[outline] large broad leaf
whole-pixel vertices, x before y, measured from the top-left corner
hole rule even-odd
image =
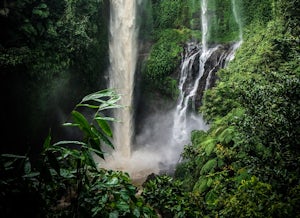
[[[79,112],[74,110],[73,112],[72,110],[72,116],[74,120],[75,123],[78,124],[79,124],[79,128],[88,134],[90,134],[90,131],[91,127],[89,123],[84,116],[84,115]]]
[[[76,175],[76,171],[74,171],[66,169],[60,169],[60,174],[62,177],[67,179],[76,178],[75,173]]]
[[[201,168],[200,175],[203,175],[209,173],[213,171],[217,165],[217,163],[218,163],[216,158],[212,159],[211,159],[205,163],[203,167]]]
[[[101,116],[97,115],[96,118],[95,118],[99,126],[107,136],[112,137],[113,135],[110,127],[106,121],[98,118]]]
[[[215,147],[217,140],[214,138],[210,138],[209,136],[209,138],[205,140],[205,141],[201,143],[201,146],[203,146],[205,150],[206,155],[209,156],[211,154]]]
[[[92,127],[92,129],[91,129],[94,135],[95,134],[96,134],[98,138],[102,141],[107,145],[112,148],[114,148],[114,146],[110,140],[108,139],[106,135],[105,135],[100,131],[99,131]]]
[[[114,149],[114,145],[112,143],[103,133],[99,132],[100,137],[103,142],[110,147]]]
[[[199,191],[201,193],[207,190],[208,188],[207,184],[208,182],[208,178],[204,177],[200,177],[198,181],[197,182],[194,187],[194,191]]]
[[[219,134],[218,138],[221,143],[224,143],[228,144],[231,140],[233,140],[234,135],[235,131],[234,132],[234,127],[229,127],[225,129]]]

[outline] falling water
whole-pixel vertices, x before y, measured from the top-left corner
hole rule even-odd
[[[131,155],[131,148],[133,133],[133,113],[132,106],[133,102],[134,74],[136,69],[137,51],[137,37],[136,14],[136,0],[111,0],[110,3],[111,6],[110,11],[110,39],[109,44],[110,66],[109,72],[110,82],[110,87],[116,89],[116,91],[122,95],[122,99],[119,103],[126,107],[123,109],[119,109],[114,112],[114,117],[121,121],[114,124],[114,143],[117,151],[121,156],[128,157]]]
[[[196,53],[191,56],[186,55],[182,63],[181,70],[181,76],[179,84],[180,95],[179,99],[174,116],[173,133],[173,137],[177,143],[184,143],[189,137],[187,132],[190,121],[197,121],[202,124],[198,128],[204,128],[205,126],[203,121],[201,117],[197,118],[194,113],[188,114],[188,110],[189,104],[191,99],[195,100],[194,96],[195,97],[201,77],[202,77],[205,69],[205,63],[208,58],[212,53],[215,48],[211,49],[208,49],[207,41],[208,37],[208,28],[207,5],[207,0],[201,0],[201,16],[202,24],[201,22],[202,32],[202,45],[199,66],[199,70],[198,75],[194,82],[193,82],[191,90],[183,89],[185,82],[186,84],[189,72],[191,75],[191,67],[195,59]],[[201,51],[199,49],[198,53]],[[190,50],[188,47],[188,51]]]
[[[211,82],[212,75],[219,69],[225,67],[229,61],[233,60],[236,49],[242,44],[242,26],[236,10],[235,0],[232,0],[232,10],[237,24],[239,28],[239,41],[231,45],[225,49],[223,45],[217,45],[209,47],[208,44],[209,35],[208,10],[207,0],[201,0],[202,39],[201,46],[198,46],[193,43],[189,43],[185,52],[185,54],[182,60],[179,84],[179,89],[180,93],[178,103],[174,114],[173,137],[177,143],[186,143],[186,142],[190,136],[188,134],[193,126],[197,124],[197,129],[207,130],[208,126],[204,124],[202,117],[196,114],[196,97],[198,93],[200,81],[204,79],[204,86],[203,90],[207,90],[212,85]],[[197,76],[194,80],[192,77],[194,64],[197,57],[199,58],[199,68]],[[207,77],[203,78],[205,73]],[[213,64],[207,62],[212,62],[213,58]]]
[[[235,51],[239,47],[236,43],[228,46],[220,45],[216,45],[212,46],[208,44],[209,35],[208,0],[201,0],[202,40],[201,44],[193,43],[189,43],[183,55],[181,66],[181,72],[179,84],[180,95],[176,109],[170,110],[162,110],[162,113],[156,113],[148,118],[140,134],[136,136],[136,145],[139,149],[131,151],[133,132],[133,120],[132,108],[133,97],[134,75],[136,65],[137,49],[137,26],[135,22],[136,8],[136,1],[122,0],[111,0],[110,41],[110,87],[117,89],[118,92],[122,94],[122,100],[121,104],[126,106],[126,109],[119,110],[113,115],[122,122],[114,126],[114,140],[117,150],[112,157],[112,159],[106,159],[103,167],[118,170],[126,170],[132,178],[136,179],[143,178],[152,172],[157,173],[172,170],[179,160],[183,145],[190,142],[190,132],[194,129],[199,129],[206,130],[209,128],[205,123],[200,115],[196,113],[196,102],[199,95],[199,87],[201,86],[207,89],[211,86],[211,79],[214,73],[232,59]],[[233,16],[237,17],[237,13]]]
[[[136,181],[144,178],[151,173],[158,173],[158,166],[159,158],[157,152],[152,152],[141,150],[133,152],[132,147],[134,131],[133,120],[133,106],[134,74],[136,70],[137,54],[137,35],[138,29],[136,21],[136,8],[143,2],[140,0],[110,0],[110,39],[109,44],[110,66],[109,73],[110,87],[114,89],[121,94],[121,101],[117,102],[126,108],[124,108],[115,110],[113,116],[121,122],[115,123],[113,127],[115,151],[110,152],[105,156],[105,161],[99,159],[99,166],[102,168],[125,171]]]

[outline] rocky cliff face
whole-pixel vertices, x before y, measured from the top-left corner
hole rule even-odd
[[[235,44],[223,44],[215,45],[210,48],[211,52],[208,52],[207,56],[205,63],[201,63],[201,56],[202,50],[201,45],[194,43],[190,43],[185,48],[185,60],[184,61],[190,58],[194,59],[185,67],[189,67],[187,77],[183,85],[182,90],[185,93],[189,93],[193,88],[194,84],[196,80],[199,75],[201,64],[203,65],[204,69],[198,85],[197,90],[194,97],[194,107],[197,108],[201,106],[202,99],[204,91],[214,86],[217,79],[216,72],[222,68],[224,68],[230,59],[232,59],[234,54],[235,48]],[[183,62],[182,67],[184,67]]]

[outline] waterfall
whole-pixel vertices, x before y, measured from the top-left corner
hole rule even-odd
[[[207,0],[201,0],[201,16],[202,24],[201,22],[202,32],[202,45],[200,58],[198,75],[194,81],[191,82],[194,84],[185,85],[193,88],[189,89],[182,89],[187,81],[188,75],[191,74],[191,71],[196,55],[200,53],[200,50],[196,53],[192,55],[188,55],[191,48],[188,47],[185,57],[182,62],[181,69],[181,73],[179,83],[179,88],[180,94],[179,99],[174,116],[173,133],[173,137],[177,143],[184,143],[189,137],[187,130],[190,130],[186,127],[190,126],[190,121],[197,120],[202,124],[200,128],[205,126],[201,116],[198,120],[194,114],[190,115],[188,110],[189,104],[191,99],[193,99],[192,105],[195,101],[195,97],[201,77],[202,77],[205,69],[205,63],[208,58],[212,53],[214,49],[208,49],[207,41],[208,37],[208,29],[207,4]]]
[[[203,92],[213,85],[212,80],[218,70],[226,66],[228,62],[234,58],[235,51],[242,44],[242,26],[236,9],[235,0],[231,0],[233,14],[236,22],[239,28],[239,41],[230,45],[220,45],[208,46],[209,35],[208,2],[207,0],[201,0],[202,40],[200,46],[195,43],[188,43],[185,50],[182,60],[179,83],[179,96],[178,101],[174,115],[173,131],[173,138],[176,143],[186,143],[190,136],[188,135],[194,126],[197,125],[196,129],[206,130],[208,127],[204,122],[201,116],[196,115],[196,108],[200,105],[196,101],[203,96]],[[196,68],[197,70],[196,64],[198,64],[197,76],[193,75]]]
[[[127,107],[124,109],[118,109],[113,116],[120,120],[120,123],[116,123],[113,130],[114,134],[114,142],[116,150],[101,166],[105,168],[117,170],[125,170],[135,180],[143,178],[151,173],[171,172],[179,161],[182,148],[185,144],[190,142],[190,132],[195,129],[207,130],[209,127],[195,110],[200,106],[203,93],[203,91],[213,86],[216,78],[215,74],[221,68],[225,67],[228,62],[233,59],[234,54],[239,45],[236,43],[213,45],[208,44],[210,35],[209,29],[209,21],[208,0],[201,0],[201,20],[202,38],[201,43],[189,42],[185,48],[182,58],[179,83],[178,87],[180,92],[176,107],[162,108],[158,106],[156,111],[146,117],[139,134],[135,135],[135,150],[132,150],[133,126],[133,111],[132,107],[133,101],[134,73],[136,69],[137,49],[137,26],[135,17],[137,4],[141,2],[140,0],[133,1],[125,0],[110,0],[111,4],[110,33],[110,40],[109,44],[110,54],[110,87],[115,89],[123,95],[120,104]],[[235,11],[236,22],[238,23],[238,13]],[[236,11],[235,6],[231,8]],[[159,104],[158,101],[153,104]]]
[[[136,0],[110,0],[110,25],[109,29],[110,33],[109,50],[110,63],[109,76],[110,82],[109,86],[117,91],[122,97],[119,103],[126,107],[124,108],[115,110],[113,116],[121,122],[114,124],[113,130],[114,134],[114,143],[116,150],[121,156],[128,157],[131,155],[131,147],[133,134],[133,111],[132,106],[133,102],[134,74],[136,69],[137,51],[137,37],[136,14]]]

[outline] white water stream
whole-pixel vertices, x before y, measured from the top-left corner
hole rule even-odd
[[[182,60],[179,87],[180,94],[177,106],[174,110],[161,114],[150,117],[150,121],[141,135],[136,136],[139,149],[135,151],[132,150],[134,131],[133,118],[134,74],[136,70],[137,52],[137,38],[138,28],[136,22],[136,15],[137,5],[140,0],[110,0],[111,7],[110,12],[110,39],[109,44],[110,66],[109,70],[110,86],[122,95],[122,99],[119,103],[126,107],[123,109],[118,109],[114,112],[113,116],[122,122],[114,124],[113,130],[114,134],[114,144],[116,148],[113,152],[106,157],[106,161],[100,163],[100,167],[117,170],[122,170],[128,172],[133,179],[138,180],[153,172],[157,173],[171,169],[178,161],[184,145],[190,142],[190,134],[193,129],[200,129],[204,130],[208,129],[201,116],[195,112],[195,99],[200,81],[206,69],[206,63],[213,53],[219,49],[219,45],[212,46],[208,46],[209,26],[208,10],[207,6],[208,0],[201,0],[202,40],[201,45],[197,45],[197,49],[195,51],[195,44],[190,44]],[[228,51],[221,54],[216,64],[220,65],[233,59],[235,50],[239,47],[240,43],[235,43]],[[199,70],[196,77],[191,82],[192,67],[197,58],[199,58]],[[214,68],[212,68],[209,73],[206,80],[205,89],[209,88],[211,75]],[[231,6],[238,25],[238,16],[235,6]],[[236,2],[232,0],[232,4]]]
[[[119,103],[126,108],[122,109],[118,109],[114,111],[114,117],[121,121],[118,123],[114,123],[113,131],[114,133],[114,144],[116,148],[116,152],[127,158],[131,155],[132,138],[134,133],[132,105],[133,104],[134,76],[136,68],[137,54],[137,37],[136,14],[136,4],[135,0],[111,0],[110,17],[110,36],[109,47],[110,67],[109,71],[110,87],[116,90],[122,97]]]
[[[180,79],[179,82],[179,89],[180,93],[176,110],[174,114],[173,132],[173,138],[177,144],[184,144],[189,142],[190,134],[191,131],[196,125],[198,130],[206,130],[209,128],[203,120],[202,116],[196,113],[195,100],[199,86],[199,83],[205,72],[207,62],[216,51],[220,49],[221,45],[216,45],[209,47],[208,43],[209,37],[208,0],[201,0],[201,12],[202,42],[195,52],[194,49],[197,46],[193,43],[189,43],[185,52],[184,58],[182,59]],[[205,86],[204,90],[207,90],[210,86],[211,77],[213,72],[218,68],[226,67],[226,66],[229,61],[233,60],[235,52],[242,43],[242,25],[237,12],[235,0],[231,0],[233,14],[236,22],[239,28],[239,41],[230,46],[229,50],[222,50],[214,66],[209,71],[205,82]],[[191,83],[189,79],[192,73],[192,67],[197,56],[199,56],[199,71],[195,80]]]

